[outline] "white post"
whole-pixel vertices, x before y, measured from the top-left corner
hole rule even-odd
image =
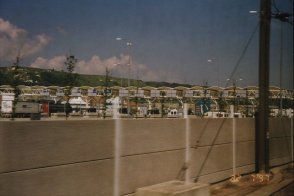
[[[233,155],[232,153],[233,157],[233,177],[237,176],[236,175],[236,132],[235,128],[236,130],[235,123],[235,119],[233,116],[232,123],[233,121],[232,125],[233,123],[232,139]]]
[[[121,122],[118,115],[119,103],[115,103],[113,106],[113,117],[115,125],[114,144],[114,188],[113,186],[114,190],[113,195],[115,196],[119,196],[120,194],[120,161],[121,151],[120,153],[121,145]]]
[[[292,148],[294,148],[293,144],[294,146],[293,142],[294,144],[293,133],[293,115],[291,118],[291,142],[292,146],[291,144],[292,149],[291,147],[292,155],[292,165],[294,165],[294,149]]]
[[[185,154],[185,164],[186,168],[185,177],[185,183],[189,183],[190,181],[190,171],[189,167],[190,157],[190,125],[188,115],[188,107],[186,103],[184,105],[184,116],[186,124],[185,125],[185,130],[186,128],[185,135],[185,142],[186,144],[185,149],[186,147]]]
[[[234,111],[234,105],[230,105],[230,117],[233,118],[234,118],[234,114],[235,116]]]

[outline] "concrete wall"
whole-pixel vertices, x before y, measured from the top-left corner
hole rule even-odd
[[[71,195],[104,196],[113,195],[114,151],[114,129],[116,125],[114,120],[71,120],[65,121],[18,121],[14,122],[0,121],[0,196],[28,196]],[[184,173],[182,169],[185,157],[185,131],[186,123],[185,119],[124,119],[120,121],[121,133],[121,160],[120,191],[121,195],[130,195],[135,192],[136,188],[176,179],[183,179]],[[199,175],[199,181],[206,182],[216,182],[232,176],[232,119],[189,119],[191,135],[190,140],[191,161],[190,166],[191,179]],[[236,161],[238,173],[254,172],[255,145],[254,140],[254,119],[235,119],[236,127]],[[271,165],[278,165],[291,161],[290,119],[270,119],[271,133],[270,148]]]

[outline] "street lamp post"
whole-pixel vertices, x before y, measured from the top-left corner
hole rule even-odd
[[[236,93],[237,81],[241,81],[243,80],[242,78],[236,79],[229,79],[228,77],[227,81],[228,81],[232,80],[233,88],[233,97],[234,95],[233,101],[234,105],[233,112],[236,113],[236,110],[238,112],[239,101],[238,100],[238,104],[236,104],[236,97],[237,97]],[[236,107],[237,106],[237,109]]]
[[[115,39],[118,41],[125,41],[126,46],[129,48],[128,63],[128,79],[127,77],[128,83],[128,87],[130,87],[130,69],[132,62],[131,52],[131,48],[133,45],[134,44],[130,41],[124,38],[118,37]],[[128,90],[127,105],[128,109],[127,110],[128,114],[130,114],[130,105],[129,92],[129,88]]]
[[[221,86],[220,79],[220,73],[219,64],[213,59],[208,59],[207,62],[211,64],[214,63],[212,64],[216,64],[217,74],[217,86],[220,87]]]

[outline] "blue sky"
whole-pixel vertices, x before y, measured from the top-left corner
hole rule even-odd
[[[58,70],[63,68],[63,61],[69,53],[73,54],[79,59],[76,72],[91,74],[103,74],[106,66],[110,68],[112,76],[120,76],[127,77],[127,71],[128,54],[131,54],[133,62],[131,66],[130,74],[132,78],[138,77],[144,80],[151,80],[188,83],[202,85],[205,81],[210,85],[225,85],[248,40],[259,20],[258,15],[249,14],[249,10],[259,10],[259,0],[253,0],[115,0],[25,0],[0,0],[0,41],[1,45],[0,54],[0,66],[10,65],[13,61],[21,44],[22,65],[28,66],[54,69]],[[252,85],[257,85],[258,65],[258,31],[257,30],[233,79],[243,78],[239,85],[243,86]],[[283,24],[283,86],[290,88],[292,81],[292,48],[292,25]],[[280,38],[280,22],[272,19],[271,46],[271,85],[278,85],[279,78]],[[283,11],[292,11],[293,0],[276,0],[277,7]],[[122,37],[133,43],[132,47],[128,48],[124,41],[117,41],[115,37]]]

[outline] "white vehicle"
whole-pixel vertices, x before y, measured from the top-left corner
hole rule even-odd
[[[39,103],[35,102],[28,102],[20,101],[16,103],[15,108],[15,117],[31,117],[31,115],[36,114],[40,114],[42,111],[41,106]],[[13,112],[13,102],[11,101],[2,101],[1,106],[1,116],[4,117],[11,117]]]
[[[220,112],[214,112],[210,111],[205,113],[205,117],[210,118],[226,118],[230,117],[229,114],[230,113]]]
[[[168,110],[168,112],[167,117],[170,118],[178,118],[179,116],[179,114],[177,110],[175,109],[170,109],[172,110]]]

